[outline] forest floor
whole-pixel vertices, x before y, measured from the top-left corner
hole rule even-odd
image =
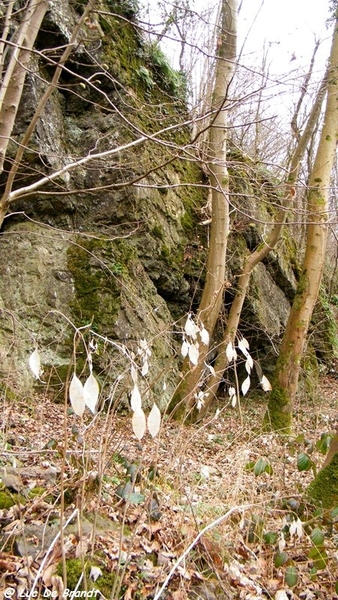
[[[82,420],[47,397],[21,400],[4,398],[1,429],[0,548],[0,598],[90,597],[119,599],[149,598],[178,600],[193,599],[288,600],[338,599],[338,511],[316,511],[304,498],[305,489],[323,462],[327,434],[335,430],[337,418],[338,380],[326,377],[320,381],[316,400],[309,399],[296,407],[292,437],[260,433],[266,398],[255,396],[242,401],[242,418],[237,407],[226,406],[219,414],[202,425],[186,427],[165,419],[159,436],[153,440],[148,434],[139,444],[132,433],[131,416],[100,413],[93,419],[88,415]]]

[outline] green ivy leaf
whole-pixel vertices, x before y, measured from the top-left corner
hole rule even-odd
[[[315,581],[317,576],[317,569],[314,565],[310,570],[310,576],[311,580]]]
[[[267,532],[263,534],[263,538],[266,544],[270,545],[274,545],[277,541],[278,537],[277,533],[273,532]]]
[[[245,466],[245,470],[249,471],[253,471],[255,466],[255,462],[253,461],[249,461]]]
[[[260,475],[265,472],[271,475],[273,472],[272,468],[268,460],[264,458],[259,458],[255,464],[254,469],[254,473],[256,477]]]
[[[285,564],[289,558],[287,553],[285,552],[277,552],[275,555],[274,560],[274,564],[276,568],[277,568]]]
[[[134,492],[129,495],[128,500],[131,504],[136,504],[136,505],[144,503],[145,497],[143,494]]]
[[[299,471],[306,471],[310,470],[312,466],[312,462],[310,458],[306,453],[302,452],[298,454],[297,459],[297,467]]]
[[[313,561],[313,565],[317,570],[324,569],[326,568],[328,559],[326,551],[317,547],[312,547],[308,554],[308,558]]]
[[[336,507],[335,507],[330,511],[330,515],[333,520],[334,518],[334,520],[338,518],[338,506]]]
[[[297,584],[298,580],[298,575],[297,570],[295,566],[289,566],[286,568],[285,579],[286,582],[289,587],[293,587]]]
[[[56,441],[53,437],[53,439],[49,440],[45,446],[46,449],[55,449],[57,446],[57,439]]]
[[[323,454],[326,454],[330,445],[333,436],[328,433],[322,433],[320,438],[316,443],[316,449]]]
[[[314,528],[311,533],[310,536],[311,540],[315,547],[316,546],[322,546],[324,542],[324,535],[320,528]]]
[[[293,498],[289,498],[286,503],[292,511],[296,512],[297,513],[299,509],[300,505],[299,506],[299,501]]]

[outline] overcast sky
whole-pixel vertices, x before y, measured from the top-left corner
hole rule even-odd
[[[332,28],[327,29],[326,24],[329,14],[329,0],[237,0],[241,7],[238,19],[238,52],[245,41],[244,49],[240,61],[243,65],[250,66],[256,65],[258,69],[262,62],[262,54],[268,50],[269,73],[278,74],[296,73],[300,69],[306,72],[312,55],[315,40],[321,40],[321,44],[317,53],[316,66],[318,80],[321,77],[329,51]],[[159,2],[165,5],[169,13],[178,0],[143,0],[143,4],[150,7],[148,15],[152,23],[160,22],[158,7]],[[216,17],[219,0],[190,0],[189,5],[193,12],[206,15],[206,9],[213,9],[213,22]],[[179,68],[178,60],[180,48],[175,42],[162,39],[162,46],[175,68]],[[190,41],[198,46],[203,46],[208,29],[212,33],[212,27],[202,23],[201,27],[197,26],[190,36]],[[199,68],[195,72],[195,76],[199,79]],[[158,32],[162,31],[164,26],[159,26]]]
[[[271,77],[269,81],[271,95],[279,94],[281,98],[278,109],[283,112],[288,111],[289,98],[294,94],[298,97],[302,76],[307,72],[316,39],[322,41],[316,56],[314,80],[320,81],[324,72],[331,42],[332,26],[326,28],[326,23],[329,16],[329,0],[237,0],[241,7],[238,19],[238,52],[244,47],[239,60],[240,64],[260,73],[263,54],[267,53],[268,72]],[[196,21],[195,29],[189,31],[189,42],[208,51],[207,39],[213,32],[211,21],[215,21],[220,0],[190,0],[189,5],[191,10],[204,17],[206,21]],[[161,45],[174,67],[179,69],[180,44],[163,38]],[[206,69],[203,53],[196,52],[193,60],[197,60],[192,71],[192,82],[198,84],[205,77]],[[152,23],[159,23],[158,0],[148,0],[150,9],[147,15]],[[167,15],[178,0],[159,0],[167,6]],[[213,17],[208,17],[207,8],[213,9]],[[164,30],[161,24],[156,31]],[[175,36],[174,28],[170,36]],[[279,81],[284,81],[280,87]]]
[[[323,64],[328,54],[328,48],[330,44],[331,29],[327,30],[325,26],[329,13],[329,0],[283,0],[283,2],[276,0],[247,0],[243,0],[238,22],[240,44],[252,26],[245,45],[244,59],[248,60],[250,56],[259,60],[259,55],[264,45],[270,45],[274,71],[284,73],[290,64],[293,69],[308,63],[311,57],[315,39],[325,40],[318,54],[319,64]]]

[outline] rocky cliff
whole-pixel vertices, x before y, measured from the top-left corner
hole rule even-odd
[[[70,365],[76,363],[77,374],[88,372],[86,348],[94,346],[93,363],[105,397],[110,397],[114,387],[117,398],[124,397],[130,383],[129,351],[137,362],[140,340],[146,339],[151,352],[149,376],[142,383],[145,396],[155,397],[164,407],[179,379],[180,325],[188,310],[197,306],[201,290],[208,237],[208,226],[204,224],[207,208],[207,179],[190,144],[184,77],[172,69],[157,45],[146,41],[137,25],[134,5],[127,1],[106,0],[85,27],[81,39],[64,68],[58,87],[54,91],[30,141],[14,187],[19,188],[90,153],[97,155],[95,159],[68,171],[35,192],[17,199],[5,221],[0,240],[1,249],[0,308],[1,376],[4,387],[32,390],[33,380],[28,367],[28,356],[38,346],[44,370],[42,386],[60,398]],[[276,251],[254,272],[241,328],[250,341],[256,358],[273,363],[295,289],[297,270],[296,249],[290,235],[285,234]],[[276,193],[273,179],[237,152],[231,151],[229,156],[232,178],[233,205],[225,312],[231,298],[243,257],[263,239],[265,223],[273,221]],[[53,74],[60,49],[69,42],[73,27],[82,12],[83,2],[63,1],[50,3],[32,58],[13,138],[7,158],[7,168],[15,155],[16,148]],[[110,148],[117,148],[116,154],[103,156]]]

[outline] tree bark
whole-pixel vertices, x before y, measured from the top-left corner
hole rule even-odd
[[[236,56],[237,28],[237,0],[222,0],[220,14],[219,35],[217,41],[215,77],[211,111],[214,115],[209,129],[208,166],[212,196],[212,219],[210,233],[210,240],[206,271],[206,279],[199,308],[196,317],[197,322],[202,323],[207,330],[211,339],[222,305],[225,274],[227,243],[229,231],[229,178],[226,155],[227,145],[227,99],[228,89],[233,76]],[[182,410],[176,411],[176,417],[195,407],[195,394],[205,367],[205,362],[209,349],[208,345],[201,343],[198,364],[192,369],[187,359],[183,368],[184,378],[175,395],[169,410],[174,409],[179,402]]]
[[[16,38],[14,41],[14,48],[7,67],[0,89],[0,173],[2,172],[7,149],[14,126],[18,108],[21,98],[28,65],[30,58],[32,49],[48,6],[47,0],[31,0],[25,12]]]
[[[338,506],[338,433],[337,431],[331,442],[330,447],[322,468],[307,489],[306,494],[311,500],[323,507],[329,509]]]
[[[270,428],[287,432],[291,429],[293,405],[297,390],[301,363],[309,325],[318,295],[324,266],[328,228],[327,224],[328,212],[328,201],[330,180],[335,154],[338,131],[338,95],[337,88],[338,66],[338,34],[336,21],[333,36],[329,64],[329,78],[325,113],[323,125],[314,164],[309,179],[307,209],[307,230],[305,255],[302,267],[302,271],[289,317],[282,343],[273,381],[273,389],[270,394],[267,411],[265,417],[265,425]]]
[[[318,120],[328,83],[328,72],[327,70],[318,90],[315,100],[303,131],[293,152],[288,174],[285,185],[285,194],[275,220],[275,224],[272,228],[265,241],[260,244],[256,250],[249,255],[245,262],[241,273],[239,277],[235,296],[231,306],[222,341],[218,348],[218,353],[214,368],[214,373],[208,380],[206,386],[208,396],[200,413],[201,419],[212,402],[217,392],[225,371],[230,364],[226,354],[226,349],[229,343],[233,344],[237,333],[243,306],[253,270],[275,247],[281,235],[290,205],[295,194],[294,186],[297,181],[301,162]]]
[[[14,128],[16,114],[21,98],[26,74],[25,63],[29,62],[30,54],[43,19],[48,4],[42,0],[33,0],[27,10],[27,14],[24,20],[24,24],[28,23],[30,35],[27,40],[23,56],[13,57],[19,66],[14,62],[14,69],[18,68],[18,81],[14,81],[14,87],[11,79],[12,67],[10,62],[3,83],[0,89],[0,116],[0,174],[2,170],[7,147]],[[90,1],[86,6],[72,33],[71,38],[58,63],[51,81],[40,100],[32,119],[18,147],[16,155],[8,175],[4,193],[0,201],[0,227],[1,227],[11,201],[10,197],[14,181],[28,143],[39,119],[44,111],[45,107],[59,80],[63,67],[74,48],[79,33],[88,15],[94,8],[94,2]],[[6,121],[7,104],[11,99],[15,101],[15,113],[13,112],[12,119]],[[2,130],[6,128],[6,137],[1,148]],[[25,28],[20,37],[27,36]],[[15,48],[14,54],[19,49]],[[5,81],[7,86],[4,91]]]

